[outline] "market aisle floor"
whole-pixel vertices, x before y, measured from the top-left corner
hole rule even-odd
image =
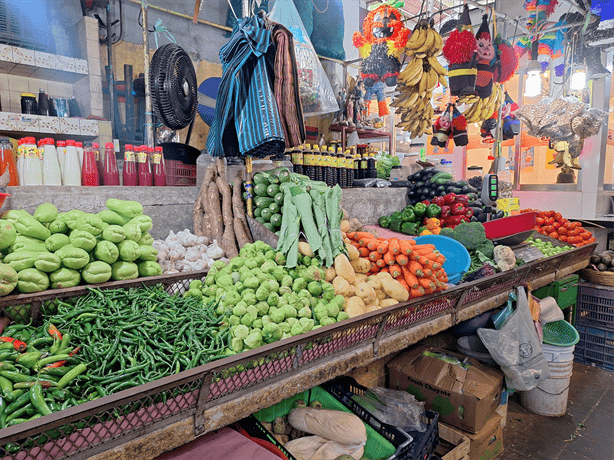
[[[544,417],[532,413],[520,406],[519,399],[516,395],[510,400],[507,425],[504,430],[504,444],[506,449],[499,460],[614,460],[614,373],[575,363],[571,383],[567,411],[566,415],[554,418]]]

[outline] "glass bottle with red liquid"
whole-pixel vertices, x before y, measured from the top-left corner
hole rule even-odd
[[[163,147],[157,146],[155,149],[152,159],[153,161],[153,168],[154,186],[166,186],[166,179],[165,166],[163,154]]]
[[[123,186],[138,186],[138,178],[135,157],[134,147],[130,144],[126,144],[125,147],[124,161],[123,172]]]
[[[108,142],[105,144],[104,167],[104,174],[103,172],[104,185],[108,185],[112,186],[119,185],[119,173],[114,149],[114,145],[112,142]]]
[[[82,186],[99,186],[100,184],[98,170],[98,166],[96,160],[95,152],[91,145],[85,147],[83,155],[82,174]]]
[[[138,186],[153,186],[153,176],[151,171],[151,167],[149,161],[148,151],[148,147],[144,145],[139,147],[137,153],[136,151],[138,162]]]
[[[103,185],[104,169],[104,157],[105,156],[100,153],[100,147],[98,143],[92,143],[92,148],[94,151],[96,161],[97,165],[98,173],[100,181],[100,185]]]

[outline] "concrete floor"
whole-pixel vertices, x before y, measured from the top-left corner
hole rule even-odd
[[[507,424],[504,430],[504,441],[505,451],[497,460],[614,460],[614,373],[575,363],[572,377],[566,415],[553,418],[540,416],[532,413],[520,406],[517,394],[510,399]]]

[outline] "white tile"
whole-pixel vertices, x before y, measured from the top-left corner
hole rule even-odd
[[[98,121],[94,120],[80,119],[81,135],[88,136],[99,136],[99,130]]]
[[[39,128],[41,133],[47,133],[58,134],[62,133],[60,126],[60,118],[56,117],[43,116],[39,116]]]
[[[101,136],[110,137],[112,136],[112,130],[111,123],[107,121],[101,121],[99,122],[98,123],[99,131]]]
[[[29,92],[29,88],[28,79],[25,77],[13,75],[9,75],[8,77],[9,91],[25,92]]]
[[[0,44],[0,60],[2,61],[13,62],[13,51],[11,46],[3,44]]]
[[[81,131],[80,126],[80,120],[73,118],[59,118],[60,122],[60,129],[62,133],[67,134],[80,135]]]
[[[100,48],[99,41],[97,40],[87,40],[86,46],[87,54],[87,58],[88,62],[92,62],[94,60],[100,60]]]
[[[99,77],[94,76],[90,76],[90,91],[92,94],[102,94],[102,79]]]
[[[2,108],[2,110],[8,110],[11,105],[10,102],[9,93],[7,92],[0,92],[0,100]]]
[[[90,59],[89,62],[89,74],[92,75],[97,76],[101,76],[102,74],[102,68],[100,63],[100,59]]]
[[[8,114],[8,124],[10,130],[19,131],[35,132],[39,132],[39,115],[25,115],[14,113]]]
[[[47,92],[47,82],[48,81],[34,78],[28,78],[28,84],[29,90],[30,92],[35,94],[39,93],[39,90],[42,89],[46,92]]]
[[[0,112],[0,130],[10,130],[10,125],[8,121],[9,112],[4,111],[6,112]],[[8,109],[3,109],[6,110]]]
[[[86,26],[86,37],[84,37],[88,40],[97,41],[99,40],[99,31],[98,27],[90,27]]]
[[[56,65],[56,56],[52,54],[44,52],[35,51],[35,64],[37,67],[49,69],[55,69]]]
[[[59,70],[66,72],[75,72],[75,59],[70,57],[60,56],[56,56],[56,69]]]
[[[35,52],[36,51],[17,47],[12,47],[13,57],[13,62],[33,66],[35,65]]]
[[[7,91],[9,90],[8,81],[8,75],[4,74],[0,74],[0,91]]]
[[[75,69],[76,73],[87,75],[88,73],[88,61],[84,59],[76,59],[75,62]]]

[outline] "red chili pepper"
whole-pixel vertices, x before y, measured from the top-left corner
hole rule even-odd
[[[52,324],[50,322],[47,332],[56,340],[62,340],[62,335],[58,329]]]
[[[15,340],[13,338],[9,337],[0,337],[0,341],[4,342],[8,342],[11,343]]]
[[[67,362],[66,360],[62,360],[45,366],[45,369],[52,368],[58,368],[64,366]]]
[[[14,349],[19,352],[24,352],[27,348],[27,344],[24,342],[18,340],[14,340],[13,343]]]
[[[75,355],[80,351],[81,347],[79,346],[77,347],[76,347],[73,351],[69,353],[70,358],[71,357]]]

